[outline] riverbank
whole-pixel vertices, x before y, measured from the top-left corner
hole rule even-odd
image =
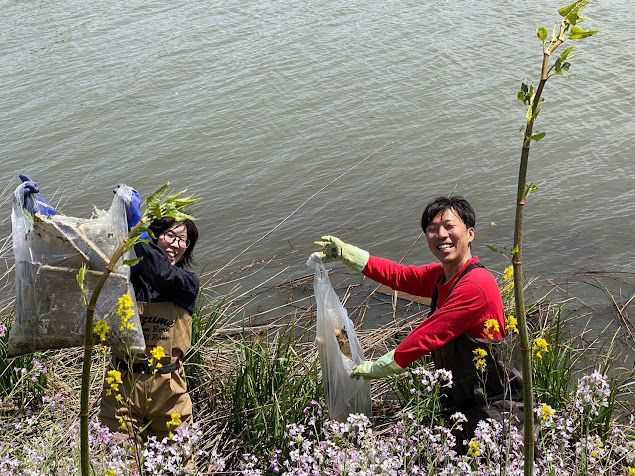
[[[303,451],[320,448],[328,439],[340,455],[355,453],[371,467],[369,442],[381,446],[383,441],[394,441],[404,417],[409,422],[407,433],[423,442],[428,431],[454,425],[433,412],[437,402],[428,391],[419,394],[420,378],[432,379],[426,364],[403,377],[372,383],[373,416],[350,424],[364,434],[363,443],[353,444],[359,433],[333,435],[324,401],[314,337],[315,308],[311,274],[301,268],[290,279],[275,272],[309,255],[303,250],[233,268],[205,282],[194,322],[193,347],[184,365],[195,406],[196,431],[178,433],[185,443],[195,443],[197,474],[260,471],[275,475],[274,466],[286,461],[291,474],[300,474],[292,450],[299,449],[291,428],[303,433]],[[550,444],[560,421],[569,421],[568,434],[558,434],[571,443],[558,453],[566,470],[601,467],[609,474],[626,474],[635,450],[627,446],[635,441],[635,422],[631,419],[634,388],[632,362],[618,346],[621,342],[628,351],[628,316],[625,308],[615,317],[627,323],[619,334],[590,326],[595,320],[580,296],[572,296],[563,286],[554,286],[546,299],[534,299],[530,319],[533,337],[545,339],[549,351],[535,359],[536,400],[543,434],[538,446],[549,455],[556,450]],[[81,349],[43,352],[5,362],[0,375],[1,420],[3,425],[2,456],[19,468],[34,468],[35,474],[51,474],[63,467],[66,474],[76,474],[77,452],[71,444],[76,438]],[[427,306],[381,293],[374,284],[338,265],[330,272],[332,283],[356,325],[367,359],[393,347],[427,315]],[[517,463],[521,443],[514,443],[516,436],[508,434],[505,459],[486,452],[484,447],[463,459],[448,446],[446,460],[437,460],[422,446],[416,456],[402,458],[402,464],[439,469],[461,464],[472,469],[457,474],[505,468],[513,475],[513,458]],[[114,454],[114,440],[95,428],[94,456],[98,474],[108,474],[108,464],[119,461],[116,455],[102,460],[101,452]],[[91,388],[91,419],[95,423],[101,385],[109,356],[96,353]],[[579,409],[582,388],[593,390],[593,407]],[[11,314],[5,309],[1,319],[9,327]],[[530,288],[527,295],[541,296],[544,290]],[[183,468],[170,472],[148,474],[185,474]],[[590,446],[580,454],[579,445],[585,440]],[[588,456],[602,449],[602,459]],[[416,474],[412,466],[402,467],[409,474]],[[485,441],[476,439],[473,446],[485,445]],[[620,298],[611,297],[606,303],[617,303]],[[120,469],[111,474],[131,474]],[[334,465],[334,461],[321,461],[323,465]],[[255,279],[259,286],[246,286]],[[410,444],[393,451],[405,451]],[[489,433],[502,430],[489,427]],[[6,353],[6,335],[2,347]]]

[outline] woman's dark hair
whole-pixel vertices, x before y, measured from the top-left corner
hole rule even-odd
[[[453,197],[439,197],[427,205],[422,215],[421,226],[424,232],[430,223],[440,214],[450,209],[454,210],[461,220],[463,221],[467,228],[475,228],[475,212],[467,200],[460,196],[455,196]]]
[[[195,224],[192,220],[188,219],[181,223],[185,225],[187,232],[187,238],[189,243],[182,257],[175,266],[182,268],[186,267],[190,267],[193,263],[192,253],[198,238],[198,231]],[[162,218],[153,220],[149,227],[150,230],[154,236],[153,241],[156,244],[158,237],[173,226],[177,222],[173,217],[164,217]]]

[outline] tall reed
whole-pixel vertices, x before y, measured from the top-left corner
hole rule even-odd
[[[523,234],[525,203],[531,192],[538,188],[534,185],[526,182],[531,140],[538,141],[545,137],[545,132],[533,133],[534,122],[540,113],[544,99],[541,98],[544,86],[549,78],[554,74],[568,77],[570,64],[568,60],[575,45],[565,50],[551,67],[549,65],[550,59],[557,48],[566,40],[575,40],[582,39],[597,33],[596,31],[584,31],[575,26],[586,19],[580,15],[582,11],[588,4],[590,0],[579,0],[574,3],[558,11],[562,18],[559,30],[554,26],[552,37],[548,42],[548,30],[544,27],[537,28],[537,34],[543,45],[543,56],[540,79],[537,89],[523,81],[518,97],[526,106],[527,112],[518,178],[514,239],[512,259],[515,287],[516,318],[518,319],[524,384],[525,423],[524,434],[525,476],[531,476],[533,472],[534,451],[533,398],[533,377],[531,357],[531,346],[527,324],[523,291],[522,257],[523,247]]]

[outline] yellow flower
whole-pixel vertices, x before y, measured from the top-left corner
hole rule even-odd
[[[516,333],[519,333],[518,328],[517,326],[518,322],[516,318],[512,315],[508,315],[506,319],[506,328]]]
[[[166,356],[166,355],[162,346],[157,346],[150,352],[153,358],[157,361]]]
[[[109,476],[117,476],[117,474],[116,470],[112,469],[108,469],[106,475]]]
[[[486,362],[485,358],[488,354],[485,350],[481,348],[478,348],[474,350],[473,349],[474,359],[473,359],[476,369],[481,372],[485,370],[487,365]]]
[[[630,476],[635,475],[635,468],[629,466],[628,469],[628,475]]]
[[[538,338],[534,340],[534,344],[532,348],[533,352],[535,353],[536,357],[542,359],[542,353],[547,353],[549,345],[546,340],[541,338]]]
[[[500,327],[498,321],[494,319],[488,319],[485,323],[484,328],[485,326],[484,332],[488,339],[493,340],[494,338],[494,334],[495,332],[499,333],[500,331]]]
[[[174,434],[173,434],[172,430],[178,427],[182,423],[181,419],[181,415],[177,413],[173,413],[175,414],[171,414],[171,421],[167,422],[166,426],[169,431],[169,439],[173,439]]]
[[[504,270],[504,279],[505,281],[509,281],[513,280],[513,266],[510,266]]]
[[[105,342],[110,332],[110,328],[107,322],[102,320],[101,320],[96,323],[94,330],[94,334],[96,334],[99,338],[101,343]]]
[[[514,287],[513,270],[513,266],[510,266],[504,270],[503,277],[505,284],[503,288],[503,293],[507,293],[511,291]]]
[[[112,384],[113,382],[121,384],[122,383],[121,374],[122,373],[117,370],[109,370],[108,375],[107,380],[106,378],[107,383]]]
[[[127,416],[122,416],[122,417],[118,419],[118,421],[120,424],[120,428],[122,428],[124,430],[128,429],[127,428],[127,423],[128,419]]]
[[[554,411],[549,405],[543,404],[541,411],[541,416],[544,421],[550,421],[551,419],[554,415]]]
[[[468,454],[473,457],[477,457],[481,455],[481,453],[479,447],[479,442],[477,441],[471,441],[468,445]]]
[[[120,317],[122,324],[120,331],[123,332],[127,330],[130,331],[134,331],[135,329],[133,324],[129,322],[131,318],[135,315],[135,306],[130,295],[124,294],[119,300],[118,304],[117,315]]]
[[[158,369],[162,368],[162,364],[160,363],[160,359],[166,356],[166,355],[162,346],[157,346],[149,353],[153,356],[149,360],[149,365],[155,367],[154,373],[156,373]]]
[[[106,379],[106,383],[108,383],[110,387],[105,394],[109,396],[114,392],[116,393],[120,391],[118,385],[123,383],[121,377],[121,373],[116,370],[110,370]]]

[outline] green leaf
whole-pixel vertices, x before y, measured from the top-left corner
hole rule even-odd
[[[522,82],[521,87],[521,91],[525,93],[526,94],[528,94],[529,91],[528,80],[526,79]]]
[[[185,193],[185,190],[167,198],[165,203],[162,206],[162,216],[169,216],[174,218],[178,221],[182,221],[186,219],[194,220],[194,218],[183,211],[188,206],[194,204],[200,201],[200,199],[193,199],[193,194],[185,198],[178,198]]]
[[[537,35],[540,40],[544,43],[546,40],[548,33],[548,32],[547,28],[543,27],[540,27],[537,32]]]
[[[493,246],[489,245],[485,245],[492,251],[498,253],[502,255],[504,255],[504,251],[498,249]]]
[[[516,255],[520,252],[519,247],[517,244],[511,252],[512,257]]]
[[[569,70],[570,63],[569,62],[565,62],[562,66],[560,74],[564,77],[566,78],[570,77]]]
[[[544,102],[544,98],[542,98],[539,103],[539,105],[536,109],[535,113],[531,114],[528,115],[532,116],[527,120],[533,122],[538,116],[542,109],[542,105]],[[529,112],[528,110],[528,114],[529,113],[532,111],[531,107]]]
[[[530,138],[530,140],[533,140],[537,142],[539,141],[546,136],[546,132],[538,132],[540,133],[533,134]]]
[[[580,16],[581,11],[589,4],[589,0],[578,0],[572,4],[559,10],[559,13],[569,24],[574,25],[585,20],[586,18]]]
[[[570,53],[576,48],[576,45],[573,45],[568,48],[560,55],[560,59],[563,61],[564,61],[568,58]]]
[[[182,209],[190,205],[197,203],[201,199],[193,199],[193,194],[185,198],[179,199],[180,196],[184,194],[188,190],[184,190],[174,195],[170,196],[166,199],[166,203],[173,203],[177,209]]]
[[[162,218],[161,209],[161,202],[163,198],[167,192],[169,186],[169,182],[163,186],[156,191],[151,195],[146,198],[146,213],[152,218]]]
[[[79,270],[76,278],[80,288],[81,293],[82,293],[85,305],[88,305],[88,297],[89,291],[87,287],[84,283],[85,283],[85,279],[88,268],[86,264],[82,264]]]
[[[532,114],[532,108],[530,107],[527,108],[526,116],[526,120],[531,123],[533,115]]]
[[[88,268],[87,268],[86,264],[82,264],[78,272],[77,278],[77,282],[81,285],[83,285],[85,281],[85,279],[86,273]]]
[[[566,78],[570,77],[569,76],[569,72],[568,71],[570,64],[569,62],[563,62],[562,58],[558,58],[555,63],[555,74],[560,75],[561,75]]]
[[[521,88],[517,96],[519,100],[523,101],[524,104],[529,105],[530,103],[530,89],[526,78],[521,84]]]
[[[178,222],[182,222],[189,219],[190,220],[194,221],[195,219],[194,217],[183,212],[176,212],[171,216]]]
[[[572,27],[571,34],[570,32],[569,39],[573,40],[582,39],[593,35],[600,32],[597,30],[591,30],[585,31],[581,29],[576,27]]]
[[[526,185],[525,193],[524,197],[526,198],[524,199],[528,198],[531,193],[537,190],[538,190],[538,186],[532,183]]]
[[[141,258],[137,258],[126,260],[124,260],[123,264],[131,267],[140,262],[141,260],[142,262],[143,257],[139,257]]]

